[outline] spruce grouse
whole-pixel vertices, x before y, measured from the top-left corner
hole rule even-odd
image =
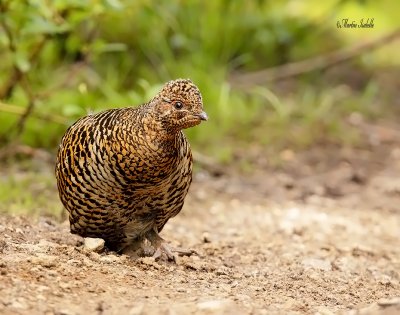
[[[56,176],[60,199],[69,213],[70,228],[72,233],[85,237],[95,237],[104,239],[108,248],[119,252],[127,246],[148,239],[154,248],[154,256],[160,256],[163,252],[170,259],[174,259],[172,250],[158,234],[170,218],[178,214],[181,210],[192,180],[192,156],[189,143],[181,130],[195,126],[208,119],[207,115],[203,110],[202,97],[198,88],[189,79],[178,79],[165,84],[161,90],[152,100],[140,106],[106,110],[96,114],[90,114],[78,120],[67,130],[61,141],[56,161]]]

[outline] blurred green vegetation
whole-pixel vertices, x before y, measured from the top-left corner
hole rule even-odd
[[[378,116],[389,109],[379,102],[381,91],[370,72],[380,65],[379,52],[375,58],[357,58],[352,69],[367,74],[359,88],[349,87],[339,80],[333,83],[320,79],[323,73],[319,71],[294,79],[297,88],[275,88],[274,84],[258,85],[242,90],[229,83],[232,76],[328,53],[356,41],[379,36],[395,27],[397,10],[386,10],[393,1],[327,1],[322,5],[321,1],[236,1],[218,0],[214,1],[96,0],[0,0],[0,7],[0,145],[17,141],[32,146],[54,150],[67,126],[89,111],[140,104],[150,99],[165,81],[180,77],[192,79],[202,91],[206,110],[211,118],[209,122],[187,132],[194,146],[222,160],[229,160],[233,145],[256,142],[266,146],[306,146],[325,139],[332,141],[347,142],[357,141],[357,133],[350,130],[344,119],[354,111],[372,117]],[[335,21],[346,16],[357,18],[375,18],[376,28],[363,30],[337,30]],[[385,49],[384,63],[390,62]]]
[[[59,219],[63,216],[63,207],[58,198],[54,177],[53,173],[41,170],[39,171],[31,167],[25,168],[19,165],[11,171],[13,172],[2,173],[0,180],[1,189],[0,190],[0,213],[10,213],[18,215],[22,214],[39,215],[44,215],[53,216]]]
[[[195,149],[222,162],[232,162],[236,149],[250,144],[274,151],[289,148],[304,148],[315,143],[333,142],[352,145],[360,143],[360,135],[355,127],[347,122],[352,112],[371,120],[393,113],[399,98],[394,84],[398,71],[381,81],[381,70],[399,66],[399,43],[392,43],[327,71],[317,70],[280,82],[250,82],[245,89],[232,83],[243,74],[320,56],[366,40],[380,37],[397,27],[400,4],[390,0],[376,1],[337,0],[283,1],[174,0],[168,1],[142,0],[0,0],[0,158],[15,144],[51,151],[47,159],[51,161],[63,133],[77,118],[89,112],[113,107],[136,106],[150,99],[165,81],[177,78],[191,78],[202,91],[206,111],[211,119],[200,126],[186,131]],[[23,160],[15,165],[15,155],[11,154],[11,163],[0,163],[0,212],[50,214],[62,213],[53,174],[48,162],[39,159]],[[336,22],[342,18],[359,19],[374,18],[375,27],[371,29],[337,29]],[[242,158],[239,164],[245,171],[253,168],[252,162]],[[273,153],[269,161],[275,161]]]

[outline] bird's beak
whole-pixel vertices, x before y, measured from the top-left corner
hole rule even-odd
[[[207,116],[206,112],[202,111],[204,112],[201,112],[201,113],[197,115],[201,120],[206,121],[208,120],[208,114]]]

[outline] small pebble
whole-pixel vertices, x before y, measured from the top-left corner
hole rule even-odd
[[[209,234],[208,232],[204,232],[202,236],[203,242],[206,243],[211,243],[211,239]]]
[[[104,248],[105,242],[103,239],[99,238],[85,238],[84,241],[84,248],[90,251],[97,252],[99,252],[103,250]]]

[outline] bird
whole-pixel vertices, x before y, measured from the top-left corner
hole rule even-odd
[[[209,119],[204,110],[202,96],[198,87],[189,79],[177,79],[165,83],[159,92],[149,101],[139,106],[109,109],[80,118],[68,128],[61,140],[56,159],[55,173],[60,200],[68,212],[71,233],[86,237],[103,239],[107,248],[120,253],[132,244],[141,244],[146,240],[152,245],[154,257],[166,256],[168,260],[176,260],[173,250],[159,234],[169,219],[175,216],[180,212],[192,181],[193,160],[190,145],[183,131]]]

